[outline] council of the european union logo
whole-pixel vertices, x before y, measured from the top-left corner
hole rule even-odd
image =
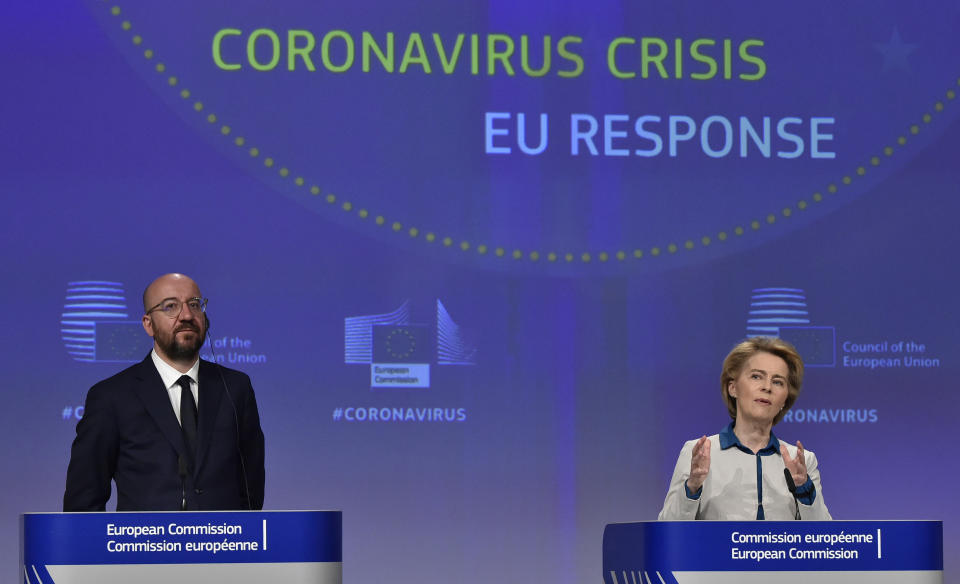
[[[398,308],[390,313],[349,317],[345,318],[345,364],[370,364],[371,387],[430,387],[430,365],[474,365],[477,351],[475,346],[466,339],[459,326],[453,321],[442,302],[436,299],[435,323],[412,323],[410,302],[406,301]]]
[[[139,320],[132,320],[127,307],[126,296],[123,284],[118,282],[95,280],[68,282],[65,301],[60,323],[61,338],[68,354],[75,360],[85,362],[139,362],[151,347],[150,337],[145,334]]]
[[[804,290],[796,288],[759,288],[752,291],[746,331],[747,337],[766,336],[780,337],[794,345],[807,367],[835,367],[835,326],[812,326]]]

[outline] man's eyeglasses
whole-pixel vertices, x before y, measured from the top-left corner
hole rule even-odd
[[[146,314],[159,310],[168,317],[174,319],[180,315],[184,305],[194,314],[198,315],[204,312],[209,299],[204,298],[194,297],[183,302],[174,298],[165,299],[153,307],[146,311]]]

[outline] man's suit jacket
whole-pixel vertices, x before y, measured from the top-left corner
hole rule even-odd
[[[254,394],[248,375],[202,360],[199,367],[197,452],[192,471],[181,477],[182,462],[187,460],[181,429],[163,382],[149,354],[146,359],[95,385],[89,390],[72,447],[64,498],[64,511],[103,511],[110,496],[112,478],[117,486],[117,511],[179,510],[184,496],[189,510],[262,509],[264,491],[264,441]]]

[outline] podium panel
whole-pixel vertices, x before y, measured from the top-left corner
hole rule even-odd
[[[242,584],[274,581],[316,584],[340,584],[342,580],[342,514],[338,511],[215,511],[211,512],[175,512],[35,513],[21,515],[21,579],[28,584],[151,584],[228,582]]]
[[[659,521],[613,524],[606,525],[603,537],[603,580],[607,584],[746,584],[775,581],[779,584],[808,583],[907,583],[938,584],[943,582],[943,548],[942,521],[757,521],[741,522],[709,521]]]

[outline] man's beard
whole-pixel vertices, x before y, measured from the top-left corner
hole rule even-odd
[[[169,358],[176,360],[195,359],[198,355],[201,348],[205,340],[206,332],[198,327],[185,326],[174,332],[170,338],[157,338],[158,345]],[[188,342],[181,342],[177,337],[178,332],[183,330],[192,330],[195,334],[195,339]]]

